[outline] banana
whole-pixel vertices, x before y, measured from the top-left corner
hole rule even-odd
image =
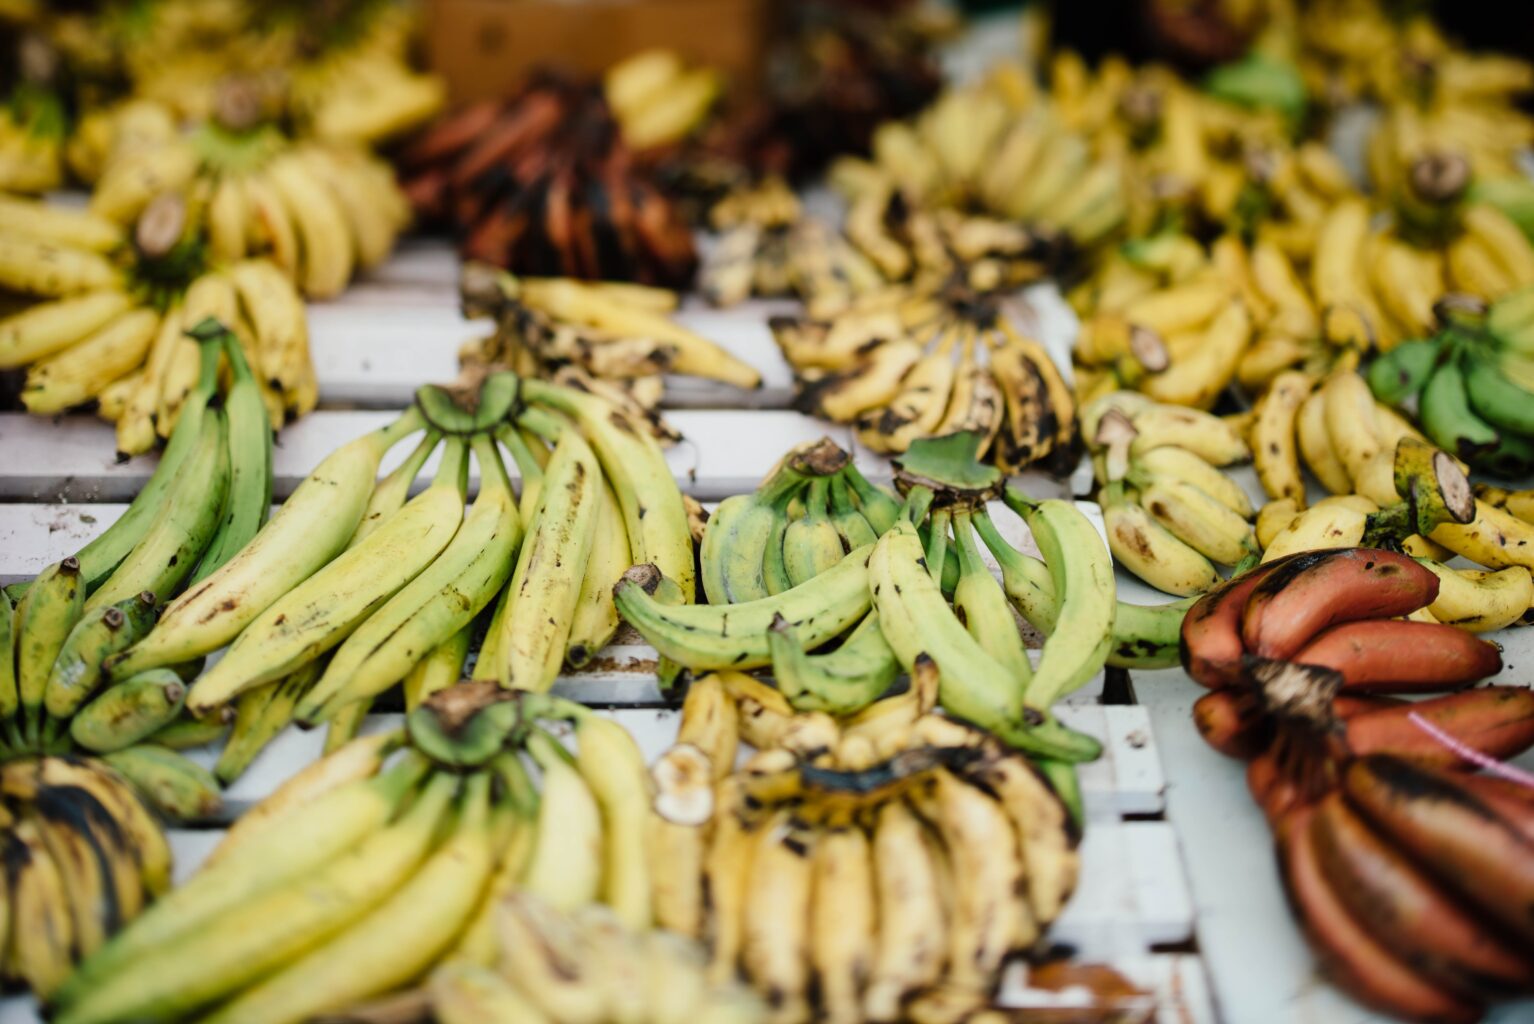
[[[768,598],[736,605],[666,606],[655,599],[654,591],[661,581],[654,566],[637,566],[626,572],[615,589],[615,601],[621,613],[666,657],[693,669],[741,669],[768,664],[771,659],[767,635],[772,622],[779,615],[793,625],[802,643],[812,648],[821,645],[862,618],[869,608],[869,557],[873,549],[863,547],[846,555],[835,567],[808,583]]]
[[[215,766],[215,776],[229,785],[242,776],[257,755],[293,722],[295,708],[300,700],[314,685],[324,668],[323,660],[308,663],[282,679],[259,685],[243,692],[232,703],[235,715],[232,732]]]
[[[506,897],[495,919],[502,953],[500,971],[535,1007],[551,1020],[573,1024],[598,1024],[609,1019],[608,996],[595,974],[600,968],[587,939],[573,919],[530,893],[514,891]]]
[[[953,900],[948,932],[947,987],[980,993],[987,991],[1005,959],[1015,951],[1030,946],[1040,934],[1030,908],[1018,895],[1026,892],[1025,870],[1016,833],[1005,811],[995,799],[944,769],[937,770],[927,788],[917,791],[916,808],[940,836],[945,850],[952,863]]]
[[[22,400],[28,411],[37,415],[58,413],[88,401],[108,385],[141,365],[152,344],[160,322],[158,314],[151,310],[140,308],[128,311],[79,342],[31,365],[22,392]]]
[[[480,434],[473,442],[481,473],[481,491],[452,539],[435,560],[353,631],[335,652],[318,681],[299,702],[294,713],[300,722],[316,721],[378,695],[409,675],[424,651],[434,651],[465,630],[503,587],[512,570],[512,557],[521,539],[515,499],[492,440]]]
[[[207,208],[207,231],[209,248],[214,258],[223,263],[233,263],[245,258],[247,241],[246,225],[251,213],[241,177],[233,174],[224,174],[214,184]]]
[[[1211,561],[1232,566],[1257,550],[1256,540],[1251,528],[1244,518],[1193,485],[1176,479],[1153,476],[1139,492],[1139,502],[1156,522]]]
[[[306,294],[313,298],[324,299],[338,295],[345,287],[353,270],[353,247],[346,220],[321,183],[309,173],[303,162],[287,155],[273,161],[264,171],[265,179],[288,213],[301,247],[301,285]]]
[[[74,790],[92,797],[103,807],[118,831],[117,844],[136,862],[143,891],[152,896],[163,896],[171,886],[172,857],[169,843],[156,818],[135,794],[123,778],[95,759],[72,759],[45,757],[40,763],[38,773],[40,786]]]
[[[218,707],[247,689],[286,675],[342,642],[354,629],[425,569],[449,544],[462,522],[467,454],[461,442],[448,444],[434,484],[389,517],[355,547],[351,547],[273,603],[246,626],[219,662],[195,684],[188,698],[188,707],[196,714]],[[259,546],[259,539],[225,567],[232,568]],[[204,583],[210,586],[225,570],[221,570]],[[274,529],[281,520],[281,513],[271,524]]]
[[[1300,466],[1296,435],[1296,425],[1300,409],[1311,394],[1313,382],[1309,375],[1296,371],[1288,371],[1275,377],[1256,405],[1256,414],[1250,436],[1254,464],[1261,485],[1270,499],[1292,501],[1298,509],[1306,502],[1306,489]],[[1252,515],[1249,506],[1244,516]]]
[[[899,665],[880,628],[877,612],[870,611],[834,651],[821,655],[813,655],[799,644],[786,620],[775,619],[768,639],[775,681],[779,689],[798,710],[851,714],[869,705],[888,689],[898,675]],[[1008,612],[1007,627],[1017,632]]]
[[[1137,432],[1131,448],[1131,454],[1138,455],[1158,447],[1173,446],[1188,450],[1212,465],[1221,467],[1247,461],[1252,457],[1251,450],[1239,432],[1219,417],[1196,409],[1157,404],[1142,406],[1132,402],[1125,410]],[[1083,436],[1092,437],[1096,435],[1097,417],[1084,417],[1082,426]],[[1105,403],[1104,411],[1113,403]],[[1120,401],[1115,394],[1114,402]]]
[[[96,815],[109,821],[109,811],[85,791],[39,786],[35,800],[27,809],[24,820],[35,827],[37,836],[60,876],[67,895],[65,908],[71,917],[73,956],[87,956],[94,951],[143,904],[138,870],[126,847],[103,846],[86,820],[86,815]],[[127,857],[125,904],[120,906],[113,871],[112,857]],[[17,942],[28,942],[27,936],[18,936]]]
[[[653,436],[613,417],[612,407],[599,399],[538,381],[522,380],[522,392],[527,401],[560,411],[576,420],[597,455],[623,509],[634,563],[651,563],[679,587],[684,601],[691,603],[694,595],[694,554],[686,512],[669,467]]]
[[[1255,514],[1251,502],[1243,489],[1233,480],[1191,452],[1171,445],[1146,451],[1133,460],[1130,476],[1132,482],[1143,482],[1144,477],[1178,480],[1195,487],[1216,500],[1244,519],[1249,519]],[[1136,467],[1143,472],[1138,476],[1135,471]]]
[[[1498,571],[1455,569],[1422,558],[1420,562],[1437,576],[1440,582],[1438,595],[1428,609],[1438,621],[1475,633],[1488,632],[1503,628],[1521,620],[1534,603],[1534,578],[1523,566],[1512,566]]]
[[[274,383],[282,392],[287,402],[300,414],[310,411],[314,403],[299,398],[307,374],[312,376],[313,370],[309,348],[308,329],[302,300],[290,281],[278,267],[267,259],[246,259],[229,268],[229,277],[236,290],[242,311],[252,327],[260,354],[257,368],[260,377]]]
[[[1291,523],[1277,534],[1263,552],[1263,564],[1300,552],[1353,547],[1362,542],[1369,514],[1350,505],[1322,502],[1298,514]]]
[[[232,334],[223,332],[223,347],[231,368],[233,380],[224,403],[229,459],[228,496],[218,529],[197,567],[193,582],[203,579],[224,564],[246,545],[267,521],[271,504],[272,476],[272,427],[262,402],[261,392],[240,345]]]
[[[74,931],[69,909],[70,897],[59,869],[49,853],[36,823],[23,819],[5,833],[5,870],[12,924],[12,947],[8,955],[9,969],[43,1000],[51,1000],[71,971]]]
[[[522,879],[522,888],[558,910],[574,909],[598,898],[603,880],[605,835],[602,811],[593,792],[557,741],[540,731],[529,738],[527,748],[544,772],[542,800],[540,804],[535,846]]]
[[[1237,301],[1226,305],[1201,334],[1197,349],[1187,353],[1174,356],[1167,370],[1150,376],[1142,383],[1141,390],[1158,401],[1202,409],[1208,409],[1233,379],[1240,358],[1251,340],[1251,319],[1243,304]]]
[[[815,840],[811,866],[812,890],[809,912],[809,954],[823,1020],[844,1024],[857,1024],[863,1020],[862,999],[870,974],[877,923],[874,872],[869,840],[860,826],[854,825],[822,831]]]
[[[15,675],[20,707],[25,716],[28,734],[32,736],[41,725],[47,683],[53,667],[71,632],[82,616],[85,603],[85,585],[77,558],[68,557],[44,570],[33,580],[14,610]]]
[[[1477,500],[1475,518],[1470,524],[1444,523],[1431,532],[1430,539],[1477,564],[1493,569],[1517,566],[1534,570],[1534,526],[1484,501]]]
[[[149,671],[112,686],[79,709],[69,724],[70,737],[83,748],[100,753],[117,751],[146,739],[181,714],[186,689],[179,676],[169,668]]]
[[[624,926],[636,931],[646,931],[653,923],[651,880],[645,848],[651,818],[649,776],[637,744],[623,726],[585,711],[576,720],[577,768],[601,810],[603,843],[602,897]]]
[[[50,670],[44,693],[45,707],[52,718],[67,719],[94,691],[101,678],[102,666],[106,658],[130,645],[147,633],[154,623],[156,604],[153,594],[144,592],[113,605],[84,612],[65,640]],[[2,606],[0,614],[4,621],[0,628],[10,630],[9,606]],[[11,646],[8,636],[0,645],[7,652]],[[12,671],[8,661],[3,670]]]
[[[1346,467],[1333,447],[1327,428],[1324,400],[1320,391],[1315,391],[1301,403],[1295,422],[1297,441],[1306,465],[1324,487],[1333,494],[1346,494],[1352,492],[1352,482]]]
[[[632,554],[620,507],[610,484],[603,481],[599,495],[600,501],[592,546],[575,611],[572,616],[570,638],[566,646],[565,661],[573,669],[583,668],[612,639],[620,620],[613,598],[613,587],[633,562]]]
[[[132,150],[108,166],[93,188],[88,209],[91,214],[121,223],[132,222],[154,198],[163,194],[180,193],[188,186],[197,172],[198,158],[193,147],[176,145],[156,145]]]
[[[340,1009],[393,989],[420,976],[447,949],[475,907],[493,867],[492,816],[489,809],[490,777],[482,773],[466,781],[457,821],[451,833],[410,878],[377,907],[313,951],[251,987],[207,1017],[210,1023],[300,1024],[317,1014]],[[412,937],[408,943],[398,941],[403,934]]]
[[[700,561],[704,591],[711,604],[733,604],[760,599],[771,594],[765,570],[766,552],[780,530],[786,533],[787,525],[784,510],[787,500],[795,495],[803,484],[802,478],[786,466],[781,468],[753,494],[732,496],[721,502],[709,521],[700,550]],[[782,536],[777,536],[780,560]]]
[[[805,514],[788,522],[783,539],[783,565],[791,584],[796,587],[807,583],[835,566],[846,554],[839,534],[830,517],[829,502],[830,479],[826,477],[815,477],[810,482],[804,498]]]
[[[827,376],[811,384],[801,396],[802,404],[825,418],[838,422],[852,422],[862,413],[888,404],[900,390],[901,383],[922,357],[922,346],[905,338],[897,338],[875,348],[851,368]]]
[[[892,800],[879,808],[871,839],[878,924],[864,1006],[868,1019],[878,1022],[897,1021],[908,997],[930,987],[939,979],[947,954],[945,939],[948,924],[930,838],[917,817],[903,800]]]
[[[1065,804],[1041,773],[1029,761],[988,744],[985,757],[969,768],[969,776],[995,795],[1009,817],[1016,832],[1026,873],[1028,906],[1035,921],[1043,928],[1059,917],[1079,878],[1081,862],[1076,846],[1078,833]]]
[[[94,335],[129,311],[133,300],[126,292],[114,290],[95,290],[45,303],[38,304],[0,320],[0,369],[15,369],[43,359]]]
[[[515,1021],[527,1024],[544,1024],[554,1019],[548,1017],[501,974],[494,970],[462,959],[451,959],[434,969],[427,980],[432,1011],[441,1024],[492,1024],[499,1021]]]
[[[1163,591],[1181,596],[1189,596],[1205,592],[1219,581],[1219,575],[1206,557],[1156,522],[1144,508],[1126,495],[1121,484],[1111,484],[1099,495],[1110,548],[1114,558],[1142,580]]]
[[[217,533],[231,482],[227,431],[224,414],[218,409],[203,417],[197,446],[178,472],[164,505],[138,544],[85,602],[87,612],[110,607],[146,591],[161,599],[169,599],[192,574]],[[257,479],[256,486],[264,494],[264,481]]]
[[[752,836],[751,883],[746,890],[741,938],[741,958],[746,974],[759,990],[766,992],[772,1019],[787,1022],[809,1020],[808,998],[815,847],[818,835],[794,823],[786,813],[778,812]]]
[[[104,759],[115,771],[127,778],[150,805],[162,815],[173,820],[196,821],[211,818],[220,811],[222,800],[217,781],[208,770],[178,752],[146,742],[104,754]]]
[[[437,777],[396,823],[380,829],[381,821],[373,819],[365,839],[354,832],[338,857],[311,860],[312,872],[293,880],[274,881],[244,899],[206,883],[177,890],[179,894],[198,893],[175,903],[183,913],[215,900],[222,904],[216,918],[198,917],[199,925],[189,931],[169,926],[178,922],[157,903],[154,919],[170,941],[147,942],[142,938],[149,913],[86,962],[59,996],[60,1018],[77,1023],[184,1014],[238,990],[334,936],[388,898],[425,861],[457,786],[457,779],[444,775]],[[246,856],[239,863],[232,858],[220,864],[224,877],[239,878],[258,866]],[[314,851],[293,851],[280,860],[284,867]],[[265,871],[275,867],[269,852]]]
[[[223,567],[172,603],[150,634],[108,667],[113,677],[124,677],[144,670],[189,660],[228,643],[281,597],[306,580],[340,552],[360,522],[382,456],[395,442],[423,426],[420,414],[413,410],[388,426],[347,444],[328,457],[302,482],[256,539]]]
[[[1367,384],[1357,373],[1347,371],[1332,374],[1320,386],[1324,421],[1332,448],[1352,479],[1356,479],[1361,475],[1363,467],[1382,450],[1375,421],[1376,402]]]

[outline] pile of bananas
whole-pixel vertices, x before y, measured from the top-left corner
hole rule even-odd
[[[590,904],[565,914],[529,893],[513,891],[497,907],[497,936],[502,951],[493,967],[461,959],[449,960],[432,972],[427,985],[433,1019],[444,1024],[498,1024],[523,1019],[568,1024],[633,1015],[649,1021],[699,1021],[708,1024],[755,1024],[768,1020],[767,1006],[744,986],[711,984],[706,976],[706,959],[698,944],[666,931],[637,932],[624,926],[604,904]]]
[[[596,396],[506,373],[468,382],[455,391],[423,387],[411,409],[393,422],[341,447],[321,462],[250,542],[231,546],[221,563],[169,605],[152,629],[116,639],[95,679],[136,680],[229,649],[177,699],[199,720],[233,714],[233,728],[215,771],[232,781],[288,722],[329,723],[331,749],[353,736],[377,696],[402,683],[410,706],[461,676],[478,615],[489,614],[474,674],[518,689],[547,690],[564,662],[583,666],[608,642],[619,624],[611,589],[635,561],[658,566],[677,602],[691,602],[694,591],[693,541],[688,512],[658,445],[642,427]],[[413,435],[423,435],[395,470],[377,481],[378,466],[389,450]],[[439,446],[442,453],[431,486],[409,499],[415,477]],[[233,498],[232,511],[247,518],[270,497],[243,492]],[[479,467],[480,493],[464,513],[470,451]],[[522,482],[520,499],[512,490],[499,445],[511,450]]]
[[[760,373],[712,342],[670,320],[680,300],[677,293],[661,288],[614,282],[586,282],[572,279],[520,278],[483,264],[468,263],[460,274],[460,294],[464,316],[494,320],[495,333],[469,342],[459,350],[463,365],[477,369],[508,369],[525,377],[551,380],[601,395],[649,424],[658,437],[669,442],[678,438],[661,420],[658,409],[664,394],[664,374],[683,374],[717,380],[748,390],[761,386]]]
[[[171,887],[172,854],[160,823],[121,774],[96,759],[49,756],[8,761],[0,770],[0,846],[6,864],[0,889],[6,952],[1,970],[9,982],[19,982],[46,1002],[75,967]]]
[[[1010,472],[1035,464],[1063,468],[1077,457],[1075,407],[1070,390],[1048,353],[1015,326],[1016,306],[1004,284],[983,272],[996,267],[993,261],[980,261],[965,274],[943,275],[924,273],[908,283],[888,286],[855,299],[847,308],[826,321],[802,317],[775,317],[768,321],[776,341],[796,375],[799,408],[836,422],[855,424],[858,439],[877,452],[901,453],[918,439],[968,431],[980,433],[982,454]]]
[[[1534,393],[1534,329],[1534,287],[1505,294],[1487,308],[1477,303],[1445,304],[1446,325],[1433,336],[1406,343],[1372,363],[1367,375],[1376,397],[1397,407],[1415,400],[1416,417],[1432,442],[1478,469],[1502,477],[1521,477],[1534,468],[1534,420],[1529,411]]]
[[[118,138],[105,158],[89,204],[92,212],[117,223],[131,223],[154,199],[168,194],[182,197],[193,220],[204,226],[210,258],[223,262],[261,255],[273,261],[312,299],[338,296],[356,272],[382,263],[409,220],[409,209],[386,164],[359,147],[339,142],[293,139],[264,118],[246,84],[235,82],[223,87],[216,115],[185,132],[174,129],[148,137],[136,130]],[[133,116],[148,121],[152,116],[141,110]]]
[[[1202,594],[1221,579],[1215,565],[1233,566],[1256,558],[1260,551],[1252,525],[1253,505],[1241,487],[1218,468],[1246,461],[1252,454],[1237,428],[1224,419],[1199,410],[1159,404],[1136,392],[1113,392],[1094,401],[1083,413],[1083,427],[1087,430],[1109,547],[1118,563],[1155,588],[1181,597]]]
[[[462,256],[531,275],[631,281],[667,287],[689,285],[697,265],[692,233],[651,169],[638,163],[598,85],[535,75],[517,95],[504,102],[480,102],[447,114],[422,131],[398,156],[400,178],[416,214],[425,221],[452,227],[460,235]],[[671,92],[663,87],[651,103],[664,104]],[[632,120],[650,114],[647,110],[631,114]]]
[[[925,660],[913,671],[911,688],[838,723],[820,712],[797,714],[780,692],[735,671],[695,679],[684,703],[677,743],[654,764],[655,917],[658,925],[705,941],[711,978],[722,983],[741,975],[766,997],[777,1020],[884,1021],[961,1018],[988,1004],[1006,961],[1035,947],[1068,901],[1078,874],[1079,823],[1053,786],[1029,761],[982,732],[932,713],[940,683],[934,663]],[[740,740],[756,750],[736,768]]]
[[[1440,578],[1404,556],[1381,550],[1349,549],[1295,555],[1232,580],[1205,597],[1188,615],[1184,629],[1184,661],[1193,678],[1216,689],[1195,706],[1202,732],[1222,752],[1250,759],[1248,783],[1276,831],[1282,877],[1305,931],[1332,979],[1366,1005],[1408,1019],[1476,1020],[1490,1004],[1534,990],[1534,975],[1523,953],[1530,938],[1529,924],[1508,907],[1530,889],[1530,804],[1520,786],[1499,776],[1470,774],[1487,759],[1512,757],[1534,744],[1528,718],[1534,703],[1525,687],[1488,687],[1407,703],[1380,694],[1429,692],[1455,687],[1499,671],[1502,662],[1495,648],[1453,627],[1390,618],[1409,615],[1435,599]]]
[[[987,212],[1026,225],[1032,233],[1063,242],[1074,250],[1089,250],[1120,228],[1127,212],[1124,166],[1119,159],[1094,155],[1090,142],[1064,124],[1058,112],[1013,75],[1003,75],[977,86],[946,91],[912,122],[887,122],[874,131],[871,160],[844,157],[831,167],[831,182],[851,200],[894,191],[909,204],[931,208],[958,207]]]
[[[64,171],[64,145],[68,130],[68,120],[63,99],[53,84],[58,70],[56,55],[38,36],[17,32],[14,53],[17,81],[10,83],[0,107],[0,193],[39,194],[58,188],[62,183]]]
[[[204,235],[179,199],[166,195],[142,211],[132,236],[97,215],[0,197],[0,288],[43,300],[0,321],[0,368],[29,368],[21,400],[33,414],[52,415],[95,400],[100,415],[117,423],[117,448],[124,455],[142,454],[170,435],[199,380],[198,344],[184,334],[210,316],[233,329],[270,427],[282,426],[289,414],[301,415],[313,409],[318,397],[303,305],[286,276],[272,263],[259,257],[227,263],[213,261]]]

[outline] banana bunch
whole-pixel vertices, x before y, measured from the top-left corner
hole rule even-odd
[[[456,229],[464,258],[482,260],[521,274],[623,281],[677,288],[691,284],[697,265],[693,234],[654,168],[638,162],[597,84],[538,74],[508,101],[475,103],[436,119],[403,148],[396,160],[403,188],[420,220]]]
[[[217,115],[187,131],[154,140],[126,133],[106,159],[90,200],[90,212],[117,223],[132,223],[157,196],[180,195],[206,238],[209,258],[222,263],[258,255],[270,259],[310,298],[333,298],[346,287],[355,273],[386,260],[410,218],[408,206],[385,164],[360,148],[337,142],[294,140],[263,118],[256,98],[243,83],[233,82],[221,90]]]
[[[210,317],[233,329],[271,429],[314,408],[317,392],[302,301],[279,268],[262,258],[226,263],[210,261],[209,247],[180,199],[165,195],[144,208],[130,240],[119,226],[94,214],[60,209],[25,200],[0,198],[0,287],[42,300],[0,321],[0,369],[28,368],[21,401],[35,415],[53,415],[95,400],[100,415],[117,423],[117,448],[124,455],[142,454],[170,435],[199,380],[198,344],[184,335]]]
[[[1092,430],[1089,441],[1110,550],[1118,563],[1158,590],[1185,597],[1203,593],[1221,580],[1216,565],[1231,567],[1256,558],[1260,551],[1252,523],[1254,508],[1242,488],[1218,468],[1246,461],[1252,453],[1238,431],[1223,419],[1197,410],[1158,404],[1137,392],[1113,392],[1094,401],[1084,413],[1083,424]]]
[[[460,959],[449,960],[434,970],[427,981],[432,1017],[441,1024],[497,1024],[526,1019],[572,1024],[593,1020],[631,1019],[659,1024],[687,1021],[753,1024],[768,1020],[767,1005],[743,985],[714,985],[706,976],[706,957],[698,943],[665,931],[634,931],[618,921],[604,904],[590,904],[569,913],[559,912],[529,893],[512,891],[499,904],[497,936],[503,950],[493,966]],[[527,942],[529,948],[512,953],[511,942]]]
[[[849,551],[870,544],[890,528],[900,511],[900,501],[887,491],[867,481],[846,453],[827,438],[791,450],[753,493],[724,499],[710,517],[699,549],[702,587],[710,605],[738,604],[780,594],[831,570]]]
[[[1398,407],[1415,401],[1417,421],[1435,444],[1476,468],[1501,477],[1519,477],[1534,467],[1534,421],[1526,412],[1534,385],[1534,349],[1525,349],[1534,335],[1534,286],[1509,293],[1485,308],[1479,303],[1445,303],[1446,325],[1434,335],[1405,344],[1375,361],[1368,370],[1368,379],[1377,398]]]
[[[1184,626],[1184,661],[1193,677],[1214,689],[1197,707],[1201,731],[1220,751],[1249,759],[1247,782],[1276,832],[1281,874],[1299,921],[1328,974],[1351,995],[1372,1008],[1409,1019],[1478,1020],[1488,1004],[1534,991],[1534,976],[1525,954],[1530,928],[1508,910],[1510,898],[1528,889],[1529,803],[1519,787],[1499,777],[1472,774],[1480,757],[1511,758],[1534,743],[1534,731],[1522,724],[1532,702],[1526,689],[1490,686],[1408,703],[1380,694],[1429,692],[1458,687],[1501,669],[1497,648],[1450,626],[1399,620],[1433,599],[1440,577],[1399,553],[1357,548],[1293,556],[1228,582],[1189,613]]]
[[[15,85],[0,108],[0,193],[37,195],[59,188],[63,180],[63,154],[68,125],[62,99],[55,90],[41,84],[22,82]]]
[[[1066,242],[1075,250],[1091,250],[1120,228],[1126,216],[1126,167],[1114,154],[1096,155],[1088,139],[1064,123],[1057,109],[1025,86],[1002,85],[1022,80],[1015,74],[969,87],[949,89],[912,121],[889,121],[874,130],[871,159],[843,157],[830,168],[831,183],[852,201],[869,194],[898,192],[906,203],[933,208],[951,207],[981,210],[1023,225],[1032,233]]]
[[[1054,778],[979,730],[931,713],[939,685],[934,665],[926,660],[913,674],[911,688],[838,722],[819,712],[796,714],[782,693],[748,676],[728,670],[694,680],[684,703],[677,743],[652,766],[658,820],[652,835],[656,924],[705,942],[708,978],[723,985],[739,977],[769,998],[777,1020],[885,1021],[958,1017],[987,1005],[1005,961],[1037,944],[1071,895],[1079,871],[1077,805],[1056,792]],[[737,748],[743,743],[755,749],[737,769]]]
[[[115,644],[96,676],[122,682],[184,665],[228,646],[221,659],[192,682],[181,701],[196,718],[233,716],[233,727],[215,771],[231,782],[287,723],[328,724],[331,749],[353,736],[376,698],[400,683],[409,707],[460,677],[481,612],[487,617],[474,674],[519,689],[546,691],[564,663],[584,665],[608,642],[618,625],[612,586],[635,561],[659,567],[672,599],[689,603],[694,592],[693,543],[687,510],[658,445],[619,410],[594,395],[498,373],[457,389],[422,388],[414,405],[397,420],[339,448],[319,464],[252,540],[230,549],[226,561],[167,606],[157,623]],[[417,434],[419,439],[395,470],[377,480],[379,463],[391,449]],[[410,485],[436,450],[442,451],[431,485],[411,499]],[[481,480],[478,496],[464,512],[471,451]],[[514,493],[501,455],[503,444],[518,465],[522,493]]]
[[[0,744],[8,757],[87,752],[100,755],[143,790],[149,803],[170,817],[203,818],[218,808],[218,786],[210,774],[177,752],[217,741],[229,724],[221,715],[195,721],[184,710],[189,681],[201,667],[196,659],[107,680],[108,660],[152,632],[159,607],[219,569],[260,530],[271,502],[271,430],[258,388],[232,333],[210,319],[197,332],[201,372],[155,472],[125,513],[86,547],[0,595]],[[227,357],[234,380],[221,405],[214,404],[218,365]]]
[[[496,333],[468,342],[460,350],[460,361],[467,367],[511,370],[527,378],[551,379],[598,393],[632,412],[665,441],[676,440],[657,412],[664,392],[664,374],[700,376],[750,390],[761,386],[761,373],[715,344],[669,319],[680,301],[677,293],[662,288],[610,282],[587,282],[566,278],[517,277],[484,264],[468,263],[459,275],[462,310],[467,317],[493,319]]]
[[[796,375],[799,408],[832,421],[854,424],[859,440],[877,452],[901,453],[918,439],[974,430],[982,435],[981,453],[1011,472],[1033,464],[1069,466],[1076,455],[1075,405],[1069,389],[1048,353],[1016,327],[1014,304],[995,281],[971,283],[995,263],[972,264],[969,279],[923,274],[907,284],[891,285],[855,300],[845,311],[826,321],[778,316],[769,321],[774,338]]]
[[[46,1004],[78,963],[91,955],[171,887],[172,853],[159,821],[124,777],[98,759],[47,756],[8,761],[0,770],[0,842],[6,864],[0,896],[4,908],[5,954],[0,970],[9,982],[22,984]]]
[[[636,152],[676,145],[695,133],[706,120],[722,92],[723,84],[720,73],[711,67],[686,68],[680,55],[669,49],[649,49],[635,54],[608,68],[602,80],[603,96],[618,122],[625,143]]]
[[[803,216],[797,199],[780,177],[770,177],[756,185],[745,185],[725,195],[710,209],[709,222],[718,236],[704,254],[697,283],[707,301],[717,306],[732,306],[752,296],[771,298],[791,295],[803,302],[810,317],[825,318],[838,314],[859,297],[882,287],[886,280],[876,264],[845,237],[817,219]]]

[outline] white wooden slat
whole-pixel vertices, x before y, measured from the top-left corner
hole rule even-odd
[[[0,501],[128,501],[153,471],[154,456],[143,456],[120,464],[115,460],[112,425],[88,416],[67,416],[51,420],[12,413],[0,414]],[[667,451],[667,460],[681,487],[701,499],[716,499],[752,490],[789,447],[828,435],[851,451],[850,430],[794,412],[743,410],[677,410],[669,416],[685,438]],[[329,453],[348,441],[390,422],[397,414],[386,411],[319,411],[284,429],[274,454],[274,495],[284,497]],[[868,463],[867,471],[873,479],[888,478],[887,463]],[[395,462],[404,457],[409,446],[401,444],[393,454]]]

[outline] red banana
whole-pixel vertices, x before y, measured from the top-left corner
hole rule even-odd
[[[1378,549],[1354,548],[1306,553],[1281,564],[1250,592],[1242,617],[1242,638],[1246,653],[1264,658],[1288,660],[1322,630],[1337,623],[1402,615],[1431,603],[1438,596],[1439,578],[1408,556]]]
[[[1379,693],[1425,692],[1451,689],[1493,676],[1502,669],[1501,653],[1496,646],[1450,625],[1392,619],[1372,619],[1345,623],[1327,629],[1304,646],[1292,659],[1298,662],[1330,668],[1342,674],[1345,689]]]
[[[1420,764],[1440,769],[1459,769],[1471,766],[1469,762],[1410,719],[1413,713],[1480,753],[1502,761],[1534,746],[1534,690],[1514,686],[1488,686],[1355,715],[1346,721],[1347,739],[1350,749],[1359,756],[1378,753],[1408,758]]]
[[[1332,792],[1317,805],[1312,826],[1315,851],[1323,874],[1352,917],[1396,957],[1448,989],[1494,998],[1515,995],[1534,982],[1534,963],[1501,941],[1484,922],[1359,818],[1339,792]]]
[[[1276,828],[1278,823],[1300,803],[1298,789],[1291,780],[1284,778],[1279,770],[1277,758],[1272,749],[1256,755],[1248,764],[1247,779],[1249,789],[1271,825]]]
[[[398,159],[403,167],[414,167],[447,159],[472,143],[483,133],[489,130],[502,113],[502,104],[498,101],[481,101],[462,108],[438,120],[413,140]]]
[[[1466,774],[1461,783],[1466,789],[1522,832],[1534,843],[1534,787],[1490,774]]]
[[[1240,629],[1242,611],[1252,590],[1274,570],[1304,556],[1300,555],[1259,566],[1212,589],[1190,608],[1183,620],[1180,638],[1180,659],[1187,673],[1197,682],[1212,689],[1232,685],[1243,677],[1243,651]]]
[[[1292,814],[1279,845],[1281,873],[1292,906],[1327,973],[1357,1000],[1370,1007],[1409,1020],[1439,1022],[1443,1024],[1472,1024],[1483,1016],[1481,1007],[1465,998],[1431,985],[1419,972],[1390,953],[1352,915],[1322,873],[1313,834],[1314,810],[1304,807]]]
[[[1433,770],[1401,758],[1383,754],[1356,759],[1342,774],[1342,787],[1351,805],[1407,855],[1525,943],[1534,943],[1534,842],[1464,787],[1454,774]]]
[[[1206,694],[1193,705],[1194,722],[1204,740],[1213,748],[1229,757],[1249,759],[1267,747],[1272,737],[1271,721],[1263,712],[1254,694],[1231,689],[1221,689]]]
[[[1398,698],[1365,694],[1340,694],[1334,698],[1332,706],[1336,717],[1346,720],[1365,713],[1404,705],[1408,703]]]

